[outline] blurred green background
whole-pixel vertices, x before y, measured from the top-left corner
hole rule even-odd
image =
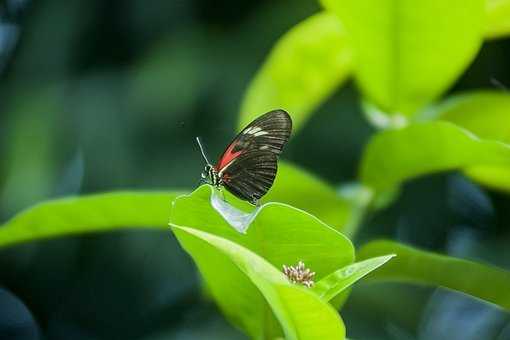
[[[315,1],[296,0],[268,1],[189,1],[9,0],[0,2],[0,216],[2,222],[35,203],[57,197],[125,189],[192,189],[198,185],[203,164],[193,138],[201,135],[212,158],[219,154],[235,133],[240,102],[247,85],[275,41],[291,27],[320,9]],[[199,278],[189,257],[182,251],[171,233],[150,230],[118,232],[60,239],[18,246],[0,252],[0,339],[244,339],[243,335],[225,322],[212,302],[202,295]],[[411,181],[393,206],[367,219],[356,243],[382,236],[460,257],[487,261],[510,269],[510,200],[507,195],[489,192],[456,173],[442,174]],[[490,305],[442,289],[386,284],[357,286],[342,313],[351,339],[510,339],[510,315]],[[336,185],[354,180],[363,148],[373,131],[361,113],[358,94],[352,83],[336,92],[292,139],[282,156]],[[510,86],[510,40],[485,42],[480,54],[451,91]]]

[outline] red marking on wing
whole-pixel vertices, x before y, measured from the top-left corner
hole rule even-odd
[[[216,171],[220,171],[222,169],[234,159],[240,155],[243,151],[244,150],[238,150],[240,151],[233,152],[234,146],[235,148],[236,143],[235,142],[231,144],[230,144],[220,159],[218,163],[215,167]]]

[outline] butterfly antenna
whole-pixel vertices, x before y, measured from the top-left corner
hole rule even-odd
[[[211,164],[208,160],[204,150],[203,146],[201,142],[200,137],[196,137],[196,140],[198,145],[200,149],[201,154],[205,162],[210,165]]]

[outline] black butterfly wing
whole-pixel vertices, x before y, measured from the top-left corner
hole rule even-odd
[[[292,128],[292,122],[288,113],[283,110],[275,110],[266,113],[253,121],[240,132],[228,146],[220,158],[215,168],[219,172],[224,168],[230,164],[230,162],[241,155],[258,150],[263,151],[268,151],[276,155],[279,155],[290,136]]]
[[[232,162],[222,171],[221,176],[224,186],[232,193],[241,199],[246,200],[254,204],[270,189],[276,176],[277,168],[277,157],[273,152],[266,150],[255,150],[241,155]]]
[[[283,110],[274,110],[264,114],[257,118],[242,130],[236,139],[238,139],[240,145],[245,144],[245,149],[266,149],[278,155],[281,153],[284,146],[287,142],[290,136],[292,128],[292,122],[288,113]]]

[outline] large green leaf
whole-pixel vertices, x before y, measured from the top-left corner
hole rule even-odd
[[[345,339],[345,329],[339,315],[328,303],[321,301],[319,297],[301,286],[291,284],[282,273],[261,257],[236,243],[209,233],[190,228],[173,226],[174,232],[183,246],[195,260],[200,270],[208,282],[222,281],[236,279],[240,274],[245,277],[243,283],[248,287],[242,287],[238,290],[229,290],[227,295],[221,298],[231,300],[250,292],[243,288],[258,289],[254,293],[262,297],[269,305],[282,326],[286,339],[306,340],[321,339]],[[219,264],[229,263],[229,269],[235,270],[236,276],[225,276],[225,268],[218,267]],[[257,314],[251,314],[256,311],[247,309],[236,311],[238,317],[242,317],[244,313],[250,313],[247,317],[256,319]],[[257,339],[271,339],[270,334],[259,333],[251,335]],[[227,287],[232,287],[227,282]],[[253,308],[257,306],[245,306]]]
[[[510,0],[487,0],[486,8],[487,12],[486,27],[485,35],[489,38],[497,38],[506,36],[510,34]]]
[[[310,214],[282,203],[268,203],[259,208],[246,234],[241,234],[230,225],[211,205],[212,187],[206,185],[201,187],[190,195],[180,197],[174,201],[170,221],[172,225],[189,227],[207,232],[227,239],[257,254],[277,268],[282,268],[282,265],[293,265],[301,260],[315,272],[318,280],[336,270],[353,262],[354,258],[354,250],[350,241],[340,233],[329,227]],[[212,294],[225,314],[232,322],[255,338],[259,338],[264,334],[278,335],[282,332],[277,328],[272,328],[275,323],[271,314],[267,309],[267,303],[256,287],[228,259],[207,254],[199,262],[205,262],[200,267]],[[237,206],[245,206],[230,195],[226,195],[227,201]]]
[[[500,141],[510,145],[510,95],[504,92],[488,91],[478,91],[463,94],[452,97],[439,105],[433,109],[433,113],[437,118],[449,121],[469,130],[481,138]],[[465,169],[465,173],[477,181],[496,189],[510,191],[510,167],[482,166],[477,166]]]
[[[351,51],[345,40],[345,35],[342,25],[336,17],[329,13],[319,13],[298,24],[282,37],[273,48],[263,65],[250,84],[246,92],[241,108],[240,126],[243,127],[256,117],[270,110],[281,108],[287,110],[292,116],[294,129],[301,127],[308,117],[346,78],[350,74],[352,57]]]
[[[510,272],[492,266],[452,257],[437,254],[420,250],[391,241],[379,240],[368,243],[362,247],[359,253],[360,259],[391,253],[397,254],[396,258],[378,270],[370,274],[367,279],[382,281],[404,282],[440,286],[465,293],[498,305],[506,309],[510,309]]]
[[[307,211],[338,230],[342,231],[352,217],[352,205],[345,199],[340,197],[333,188],[318,178],[306,171],[292,164],[284,162],[279,162],[277,176],[274,184],[266,196],[263,197],[263,202],[268,202],[272,201],[286,203],[293,206]]]
[[[467,168],[475,166],[510,166],[510,147],[502,143],[494,141],[481,140],[470,132],[448,122],[429,122],[413,124],[401,129],[384,130],[374,136],[367,147],[363,156],[360,172],[361,179],[364,184],[379,194],[393,190],[406,180],[422,175],[443,171]]]
[[[334,272],[322,279],[313,287],[313,291],[323,299],[323,300],[328,301],[334,298],[334,297],[357,281],[378,268],[395,256],[396,255],[385,255],[372,258],[349,265]]]
[[[485,0],[429,0],[425,1],[405,0],[321,0],[324,6],[338,15],[342,20],[350,37],[356,60],[355,72],[358,84],[366,98],[389,116],[409,117],[436,98],[452,84],[474,58],[481,44],[484,27]]]
[[[0,248],[18,243],[47,238],[61,237],[65,235],[95,232],[104,232],[127,227],[145,228],[149,227],[160,228],[166,228],[172,200],[183,193],[176,191],[172,192],[117,192],[61,199],[41,203],[19,214],[0,227]]]

